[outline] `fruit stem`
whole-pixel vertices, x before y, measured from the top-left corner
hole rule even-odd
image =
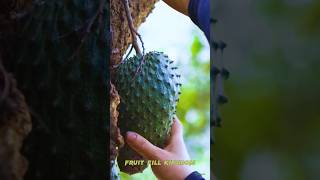
[[[144,54],[144,45],[140,34],[135,30],[132,19],[130,11],[129,4],[128,0],[122,0],[122,2],[124,6],[125,10],[128,23],[128,27],[129,26],[132,38],[132,44],[135,50],[137,55],[141,56],[142,54],[140,49],[138,45],[136,35],[138,36],[142,44],[143,50],[143,56]]]

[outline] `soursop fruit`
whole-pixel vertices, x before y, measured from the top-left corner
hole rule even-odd
[[[125,136],[126,131],[133,131],[138,133],[150,141],[150,142],[159,147],[164,147],[170,132],[173,120],[176,110],[176,106],[180,92],[180,76],[176,71],[177,68],[172,65],[173,61],[170,60],[167,55],[159,52],[149,52],[144,56],[144,60],[142,60],[142,56],[135,56],[130,58],[119,65],[114,75],[114,82],[119,93],[121,101],[119,107],[119,126],[123,136]],[[120,170],[129,174],[134,174],[138,172],[142,172],[147,166],[147,162],[143,165],[129,166],[125,166],[125,160],[142,160],[143,158],[139,155],[126,144],[123,148],[121,148],[117,159]]]

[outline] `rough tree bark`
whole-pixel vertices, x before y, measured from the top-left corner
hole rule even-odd
[[[120,63],[124,54],[131,42],[131,36],[123,4],[122,4],[121,0],[111,0],[110,13],[111,18],[110,24],[112,41],[111,42],[111,59],[110,68],[112,72],[112,67]],[[111,83],[110,102],[111,140],[110,148],[111,156],[111,160],[114,160],[118,153],[117,147],[122,147],[123,141],[120,132],[116,125],[117,125],[117,121],[118,113],[116,109],[119,102],[119,96],[116,90]],[[129,0],[129,4],[133,21],[133,24],[136,29],[145,21],[147,17],[154,7],[154,4],[159,0]],[[112,80],[112,74],[111,75]]]
[[[1,101],[1,105],[0,124],[0,164],[4,164],[7,166],[0,166],[0,179],[22,179],[23,176],[26,170],[26,160],[21,156],[20,151],[23,139],[31,131],[31,121],[27,106],[22,95],[16,87],[14,78],[10,76],[5,76],[9,78],[9,94],[6,95],[5,101]],[[111,46],[112,50],[111,55],[110,67],[112,67],[120,62],[126,50],[131,42],[131,37],[122,2],[119,0],[111,0],[111,23],[110,27],[112,39]],[[14,24],[15,20],[16,19],[24,15],[24,9],[28,8],[32,1],[33,0],[4,0],[0,2],[0,39],[6,33],[13,33]],[[120,99],[115,88],[111,84],[110,93],[110,104],[111,132],[113,132],[110,145],[111,151],[111,158],[114,159],[117,154],[117,147],[120,147],[123,142],[119,129],[116,127],[118,113],[116,109]],[[137,29],[146,18],[153,8],[157,0],[129,0],[134,25]],[[4,87],[4,74],[0,78],[0,89]],[[2,97],[3,91],[1,90],[0,94]]]
[[[16,82],[12,75],[5,71],[0,58],[0,180],[22,180],[27,169],[28,163],[26,159],[22,155],[20,151],[25,138],[31,130],[31,119],[28,108],[23,95],[16,87]]]
[[[25,101],[24,95],[18,90],[15,79],[12,74],[8,73],[5,69],[2,63],[2,52],[3,50],[1,45],[0,48],[0,180],[22,180],[27,170],[28,162],[21,153],[21,150],[24,140],[31,130],[31,119],[28,107]],[[32,0],[2,0],[0,3],[0,43],[2,43],[2,36],[13,34],[15,26],[15,20],[24,15],[24,10],[29,8]]]

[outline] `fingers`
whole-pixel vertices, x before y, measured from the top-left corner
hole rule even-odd
[[[161,154],[165,153],[163,150],[157,147],[152,144],[146,139],[140,135],[136,133],[132,132],[128,131],[130,132],[127,132],[126,141],[129,146],[142,156],[147,159],[158,159],[163,155]]]
[[[171,129],[171,136],[182,136],[183,134],[183,127],[179,119],[175,116],[174,119]]]
[[[169,140],[168,141],[168,145],[173,144],[180,143],[178,142],[183,141],[183,127],[180,121],[177,117],[175,117],[173,123],[171,127],[171,131]]]
[[[183,132],[183,127],[180,121],[176,116],[173,123],[173,125],[172,123],[170,138],[168,139],[168,143],[165,149],[165,150],[172,151],[179,151],[181,147],[184,147]]]
[[[183,137],[183,127],[180,121],[177,117],[174,117],[174,120],[171,128],[171,132],[170,137],[168,140],[168,144],[166,148],[164,150],[159,148],[155,146],[146,139],[140,135],[134,132],[127,132],[126,139],[127,144],[138,153],[147,159],[162,159],[168,155],[168,153],[172,151],[173,152],[177,151],[179,152],[182,147],[185,147]]]

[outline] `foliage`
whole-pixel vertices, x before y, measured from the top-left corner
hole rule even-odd
[[[185,135],[188,136],[196,135],[202,133],[208,125],[209,116],[208,111],[210,107],[210,75],[209,77],[210,69],[210,63],[208,59],[205,60],[200,56],[204,46],[196,35],[190,49],[191,51],[191,57],[187,64],[189,66],[181,68],[185,68],[183,76],[185,79],[182,88],[181,99],[178,105],[178,116],[183,123],[185,130]]]

